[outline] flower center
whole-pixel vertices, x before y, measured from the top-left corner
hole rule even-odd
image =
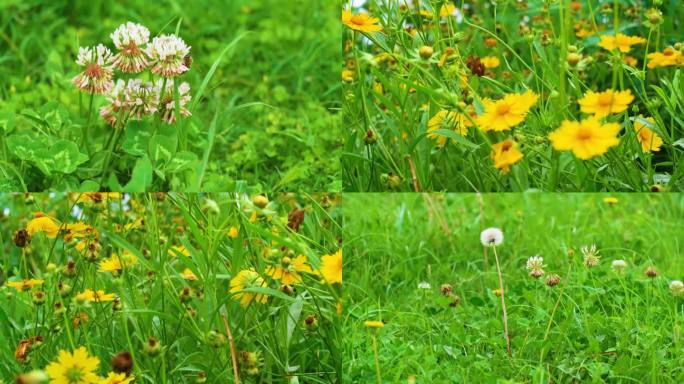
[[[351,23],[352,23],[356,25],[364,25],[365,23],[365,19],[363,16],[359,15],[355,15],[350,19]]]
[[[669,48],[666,48],[663,52],[664,55],[667,56],[672,56],[674,54],[674,50],[673,49],[668,47]]]
[[[496,113],[499,115],[505,115],[510,112],[511,108],[512,107],[508,104],[505,104],[501,103],[496,106]]]
[[[613,101],[613,95],[609,93],[605,93],[607,94],[601,94],[599,97],[598,101],[599,105],[606,107],[611,105]]]
[[[502,146],[502,148],[501,146],[502,152],[506,152],[511,149],[513,145],[512,142],[508,141],[505,141]]]
[[[84,72],[87,77],[95,78],[102,77],[103,75],[103,71],[101,67],[97,64],[93,63],[90,63],[86,68]]]
[[[581,128],[578,133],[577,136],[578,139],[583,141],[588,140],[592,137],[592,135],[591,131],[585,128]]]
[[[82,378],[83,378],[83,372],[79,367],[75,366],[68,369],[65,375],[67,379],[69,384],[73,384],[80,383]]]
[[[130,56],[135,56],[139,54],[140,52],[139,48],[137,46],[134,42],[130,42],[127,46],[124,47],[122,51],[123,55]]]

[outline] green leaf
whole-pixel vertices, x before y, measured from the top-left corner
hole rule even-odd
[[[13,154],[22,160],[31,162],[38,157],[38,154],[46,151],[46,143],[44,140],[35,138],[27,134],[22,134],[20,135],[13,135],[8,137],[7,142],[8,147]]]
[[[73,173],[79,165],[87,161],[90,158],[85,154],[81,153],[77,144],[71,141],[61,139],[55,142],[46,153],[40,154],[41,158],[36,159],[36,163],[40,168],[44,167],[48,170],[48,174],[51,172],[55,172],[67,174]]]
[[[150,159],[146,156],[145,156],[137,160],[136,164],[133,170],[132,176],[130,180],[123,188],[124,191],[129,192],[144,192],[151,186],[153,177],[153,168]]]
[[[152,135],[152,131],[147,123],[142,121],[129,121],[126,125],[122,147],[126,153],[136,156],[144,156],[147,152],[149,142]]]
[[[280,291],[269,288],[263,287],[247,287],[239,292],[246,292],[253,293],[262,294],[279,298],[288,301],[295,301],[295,299]]]
[[[472,149],[476,149],[480,146],[471,142],[464,137],[451,130],[445,129],[440,129],[433,132],[435,134],[449,138]]]
[[[7,111],[0,111],[0,129],[4,131],[5,132],[9,132],[14,128],[15,124],[15,117],[14,113]]]
[[[175,173],[186,170],[186,169],[193,168],[198,161],[197,155],[191,152],[186,151],[182,151],[177,153],[165,167],[165,171],[168,173]]]
[[[159,135],[154,135],[149,141],[149,151],[150,157],[153,163],[158,166],[161,164],[166,164],[173,158],[177,147],[177,139],[174,137],[170,137]]]

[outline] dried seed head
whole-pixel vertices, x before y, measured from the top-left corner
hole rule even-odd
[[[440,293],[445,296],[449,296],[453,292],[453,288],[451,284],[445,283],[440,286]]]
[[[131,371],[133,367],[133,362],[131,353],[127,351],[123,351],[116,354],[112,360],[111,364],[112,366],[112,370],[117,373],[124,373],[128,375]]]
[[[654,266],[650,266],[648,267],[647,267],[645,271],[645,275],[648,277],[653,278],[657,277],[658,273]]]
[[[547,286],[551,287],[555,286],[559,284],[561,280],[560,276],[556,274],[553,274],[548,276],[547,277],[545,281],[545,282]]]
[[[15,232],[14,237],[14,244],[18,247],[23,248],[28,244],[30,243],[31,239],[31,237],[26,229],[20,229]]]

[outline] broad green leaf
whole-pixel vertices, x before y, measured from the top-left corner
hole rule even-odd
[[[15,124],[15,117],[14,113],[7,111],[0,111],[0,130],[2,130],[5,132],[9,132],[14,128]]]
[[[45,167],[48,171],[48,173],[55,172],[67,174],[73,173],[79,165],[87,161],[90,158],[85,154],[81,153],[77,144],[68,140],[59,140],[54,143],[46,153],[39,154],[39,156],[35,161],[39,168]]]
[[[127,153],[136,156],[144,156],[147,152],[148,144],[152,135],[152,130],[146,122],[140,121],[129,121],[126,126],[124,134],[124,140],[122,146],[123,150]]]
[[[182,151],[177,153],[166,166],[165,171],[169,173],[176,173],[194,167],[198,160],[197,155],[191,152],[186,151]]]
[[[156,135],[149,140],[149,152],[150,158],[155,165],[158,166],[168,163],[174,156],[176,152],[177,140],[175,137],[171,137]]]
[[[123,188],[124,191],[129,192],[144,192],[152,185],[153,169],[151,161],[147,156],[145,156],[137,160],[136,164],[133,170],[132,176],[130,180]]]

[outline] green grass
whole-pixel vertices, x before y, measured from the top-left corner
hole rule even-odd
[[[684,222],[684,197],[680,194],[620,194],[618,204],[611,206],[603,202],[605,195],[591,194],[484,194],[481,209],[477,194],[446,194],[344,195],[345,249],[349,263],[345,266],[347,315],[343,328],[346,339],[344,369],[346,383],[376,383],[371,331],[363,327],[366,320],[382,320],[387,324],[377,332],[382,383],[406,383],[410,376],[416,376],[416,383],[576,383],[675,383],[684,379],[682,325],[684,317],[684,300],[673,296],[667,288],[671,280],[683,278],[681,227]],[[479,238],[482,228],[494,226],[503,229],[505,240],[497,249],[502,268],[513,356],[509,361],[503,333],[500,298],[492,292],[499,286],[492,249],[485,256]],[[546,275],[560,274],[562,283],[552,288],[529,276],[525,266],[528,256],[543,256]],[[600,264],[592,269],[585,268],[580,247],[593,244],[600,248]],[[450,308],[451,299],[440,295],[441,284],[451,284],[461,303]],[[622,276],[610,270],[612,261],[617,259],[626,260],[628,267]],[[643,271],[652,264],[660,274],[651,280]],[[419,282],[429,282],[431,290],[418,289]]]
[[[42,369],[57,358],[59,350],[71,351],[82,345],[101,362],[96,373],[103,376],[110,370],[112,357],[121,350],[132,353],[135,383],[195,383],[201,371],[206,374],[206,383],[235,383],[233,356],[226,336],[228,323],[234,338],[237,372],[242,383],[340,383],[342,338],[337,307],[341,287],[322,283],[319,276],[302,272],[302,284],[294,284],[289,294],[282,291],[280,282],[267,276],[267,267],[280,265],[282,256],[306,255],[311,266],[318,270],[323,255],[337,251],[341,234],[341,213],[338,207],[339,197],[334,195],[272,195],[271,200],[263,209],[252,203],[249,196],[232,194],[133,194],[129,200],[112,199],[109,203],[76,202],[77,194],[0,195],[0,206],[7,210],[0,221],[0,320],[2,324],[0,352],[0,382],[10,383],[19,374]],[[14,232],[25,227],[38,210],[66,224],[81,222],[93,227],[98,234],[101,248],[96,262],[91,262],[74,247],[77,240],[68,241],[62,233],[51,239],[44,233],[35,233],[26,249],[14,245]],[[245,307],[229,291],[230,282],[239,272],[253,268],[265,281],[265,286],[250,288],[256,293],[269,295],[266,303],[252,302]],[[101,261],[115,253],[136,255],[138,262],[125,268],[118,277],[98,270]],[[121,303],[115,310],[113,303],[82,302],[76,297],[87,288],[115,294]],[[43,336],[43,344],[30,347],[25,363],[15,360],[14,352],[21,340]],[[27,292],[19,292],[5,283],[25,278],[42,279],[44,283]],[[297,207],[306,212],[298,233],[288,229],[287,214]],[[149,336],[155,337],[163,347],[159,355],[147,354],[145,347]],[[257,353],[259,362],[254,372],[243,357],[243,352]],[[75,272],[72,276],[63,271],[69,259],[75,261]],[[188,255],[170,256],[173,247],[187,248]],[[36,291],[44,292],[45,303],[36,303],[33,298]],[[307,327],[304,320],[311,315],[315,317],[318,327]],[[196,276],[195,282],[182,277],[186,267]],[[72,288],[59,295],[59,282]],[[143,220],[143,225],[131,229],[124,226]],[[72,322],[80,314],[83,321],[76,327]],[[61,313],[54,309],[58,302],[66,310]],[[238,231],[235,237],[229,236],[232,226]]]
[[[346,68],[354,75],[344,86],[344,118],[347,131],[343,156],[343,187],[345,191],[415,191],[482,192],[539,190],[552,191],[646,191],[653,187],[679,191],[684,187],[683,149],[684,125],[681,115],[684,110],[684,90],[681,66],[646,69],[645,55],[684,41],[679,22],[684,15],[678,1],[625,1],[579,1],[581,11],[570,11],[571,1],[452,1],[430,0],[413,2],[430,15],[418,16],[418,7],[400,8],[395,3],[369,0],[363,9],[353,9],[353,13],[366,12],[379,19],[384,31],[354,34],[348,29],[344,32]],[[627,110],[604,120],[620,124],[619,143],[604,154],[585,161],[575,159],[571,152],[554,150],[547,136],[565,120],[576,121],[586,118],[576,102],[588,91],[602,91],[607,89],[630,90],[636,97]],[[528,89],[541,97],[521,124],[502,132],[486,132],[471,126],[463,137],[453,132],[455,128],[445,126],[436,136],[449,141],[442,147],[426,134],[428,121],[441,110],[483,113],[483,98],[497,100],[510,93],[520,93]],[[613,35],[617,32],[645,38],[647,43],[633,46],[629,54],[638,61],[633,67],[624,63],[624,54],[612,53],[598,46],[599,35]],[[491,157],[492,145],[509,138],[517,142],[524,156],[507,175],[495,168]],[[656,119],[651,128],[665,141],[658,152],[643,152],[636,139],[633,119],[640,114]],[[468,57],[497,56],[502,64],[478,77],[467,66]],[[470,5],[461,23],[454,17],[439,17],[440,6],[447,3]],[[662,12],[662,24],[646,26],[647,11],[651,6]],[[574,67],[565,60],[574,47],[582,60]],[[435,52],[430,59],[421,58],[418,53],[421,46],[431,46]],[[598,34],[578,38],[575,25]],[[455,52],[439,66],[448,49]],[[375,138],[370,144],[365,138],[370,131]]]
[[[340,191],[338,152],[341,148],[337,70],[340,28],[335,4],[325,1],[295,0],[284,3],[275,0],[233,1],[202,0],[189,2],[170,0],[160,2],[134,1],[119,2],[10,0],[0,3],[0,162],[0,191],[78,190],[175,191],[280,191]],[[113,139],[111,166],[107,166],[108,139],[113,130],[98,116],[99,107],[105,104],[103,96],[94,97],[92,119],[88,120],[89,94],[80,95],[70,81],[81,69],[74,63],[80,46],[92,46],[102,42],[114,50],[109,34],[127,21],[139,22],[150,29],[152,37],[162,33],[177,33],[190,46],[193,63],[190,70],[179,79],[190,84],[192,116],[169,127],[151,119],[141,126],[129,124],[118,143]],[[57,140],[64,140],[57,149],[50,148]],[[81,144],[87,138],[88,148]]]

